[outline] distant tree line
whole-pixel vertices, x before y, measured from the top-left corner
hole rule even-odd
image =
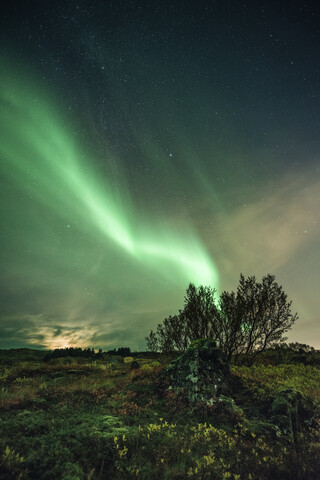
[[[67,357],[78,358],[96,359],[100,359],[107,355],[112,355],[127,356],[131,355],[131,349],[128,347],[120,347],[117,349],[113,349],[103,352],[101,348],[96,353],[94,348],[83,348],[85,349],[74,347],[68,347],[56,349],[47,353],[44,358],[44,361],[48,361],[52,359]]]
[[[115,355],[126,356],[130,356],[131,354],[131,349],[128,347],[119,347],[118,349],[108,350],[107,353],[109,355]]]
[[[101,358],[103,354],[101,348],[96,354],[94,348],[84,348],[68,347],[66,348],[62,348],[51,351],[44,357],[44,361],[48,361],[52,359],[60,358],[65,357],[80,357],[90,359],[94,359]]]
[[[259,283],[253,275],[246,278],[241,274],[239,284],[236,291],[223,291],[219,299],[215,298],[216,290],[208,286],[201,286],[197,288],[194,284],[190,283],[186,291],[183,308],[178,314],[168,317],[153,331],[146,337],[148,349],[152,351],[169,352],[184,352],[191,342],[200,338],[211,338],[217,341],[219,346],[229,359],[237,360],[239,356],[244,354],[251,359],[268,348],[285,341],[284,333],[290,329],[299,316],[291,313],[291,302],[287,302],[287,296],[272,274],[265,275]]]

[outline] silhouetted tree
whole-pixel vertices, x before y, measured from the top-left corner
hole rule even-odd
[[[215,290],[209,287],[202,287],[196,288],[194,284],[190,283],[187,289],[184,301],[184,308],[176,315],[164,319],[163,323],[158,325],[156,332],[151,331],[149,336],[146,337],[148,349],[152,351],[172,352],[175,351],[184,351],[192,341],[201,338],[210,338],[214,336],[213,325],[213,320],[218,314],[216,305],[214,299]]]
[[[275,280],[274,276],[269,274],[263,277],[261,283],[257,282],[255,276],[250,276],[246,279],[241,273],[238,287],[236,292],[222,292],[219,300],[215,299],[216,290],[206,286],[195,287],[193,283],[189,283],[184,301],[184,307],[176,316],[170,316],[157,326],[156,332],[151,331],[147,339],[148,350],[167,352],[184,351],[192,341],[201,338],[212,338],[218,341],[220,347],[229,359],[236,358],[242,353],[252,358],[260,352],[273,345],[285,340],[283,334],[290,329],[297,318],[297,314],[291,314],[291,302],[287,302],[287,296]]]
[[[107,352],[110,355],[128,356],[131,354],[131,349],[128,347],[120,347],[117,349],[112,349]]]
[[[304,353],[308,353],[313,352],[315,351],[314,347],[309,345],[296,342],[292,343],[289,343],[287,348],[288,348],[295,352]]]
[[[261,282],[257,282],[255,276],[250,276],[246,279],[241,273],[239,285],[236,292],[223,292],[219,301],[220,311],[217,333],[217,338],[228,356],[237,355],[243,353],[252,358],[265,349],[285,340],[284,333],[290,329],[299,316],[291,313],[291,302],[287,302],[287,296],[280,285],[275,280],[275,276],[269,274],[263,277]]]
[[[90,349],[90,348],[83,349],[83,350],[79,347],[65,347],[67,348],[56,349],[48,353],[44,358],[45,361],[47,361],[55,358],[72,357],[96,358],[98,354],[95,353],[94,348]]]
[[[128,347],[119,347],[117,350],[117,355],[125,356],[129,356],[131,353],[131,349]]]

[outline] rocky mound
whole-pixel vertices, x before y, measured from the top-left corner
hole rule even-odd
[[[210,339],[200,339],[191,343],[188,349],[180,356],[172,362],[170,364],[165,371],[165,375],[169,377],[170,381],[170,389],[176,392],[184,391],[187,392],[188,398],[191,403],[200,402],[204,402],[207,404],[212,404],[217,401],[218,396],[225,384],[229,373],[229,363],[214,341]]]

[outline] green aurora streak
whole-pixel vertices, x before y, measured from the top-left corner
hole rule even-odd
[[[74,142],[75,135],[69,133],[65,118],[58,114],[49,95],[41,93],[34,87],[30,88],[18,81],[19,75],[8,75],[8,68],[3,68],[7,73],[1,77],[1,122],[2,126],[0,139],[1,169],[4,176],[19,186],[19,189],[68,223],[70,218],[77,218],[77,227],[82,235],[101,236],[106,240],[110,240],[135,261],[155,274],[163,277],[166,282],[181,286],[191,281],[197,284],[201,284],[218,286],[218,271],[199,238],[191,228],[182,232],[156,221],[145,213],[137,212],[124,184],[120,185],[101,177],[90,161],[86,161],[81,146],[75,147]],[[32,83],[30,78],[28,84]]]

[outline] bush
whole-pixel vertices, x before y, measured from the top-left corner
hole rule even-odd
[[[184,352],[192,342],[201,338],[207,338],[216,340],[222,350],[228,358],[236,360],[240,355],[245,354],[246,358],[252,360],[268,347],[283,341],[283,334],[289,330],[297,319],[297,314],[291,314],[291,302],[287,302],[287,297],[282,288],[275,281],[275,277],[270,274],[262,278],[262,282],[257,282],[254,276],[246,278],[241,274],[239,285],[236,292],[222,292],[219,301],[215,300],[215,290],[208,286],[196,288],[194,284],[190,283],[187,289],[183,309],[176,315],[170,316],[157,326],[156,332],[151,331],[146,338],[149,350],[167,352]]]

